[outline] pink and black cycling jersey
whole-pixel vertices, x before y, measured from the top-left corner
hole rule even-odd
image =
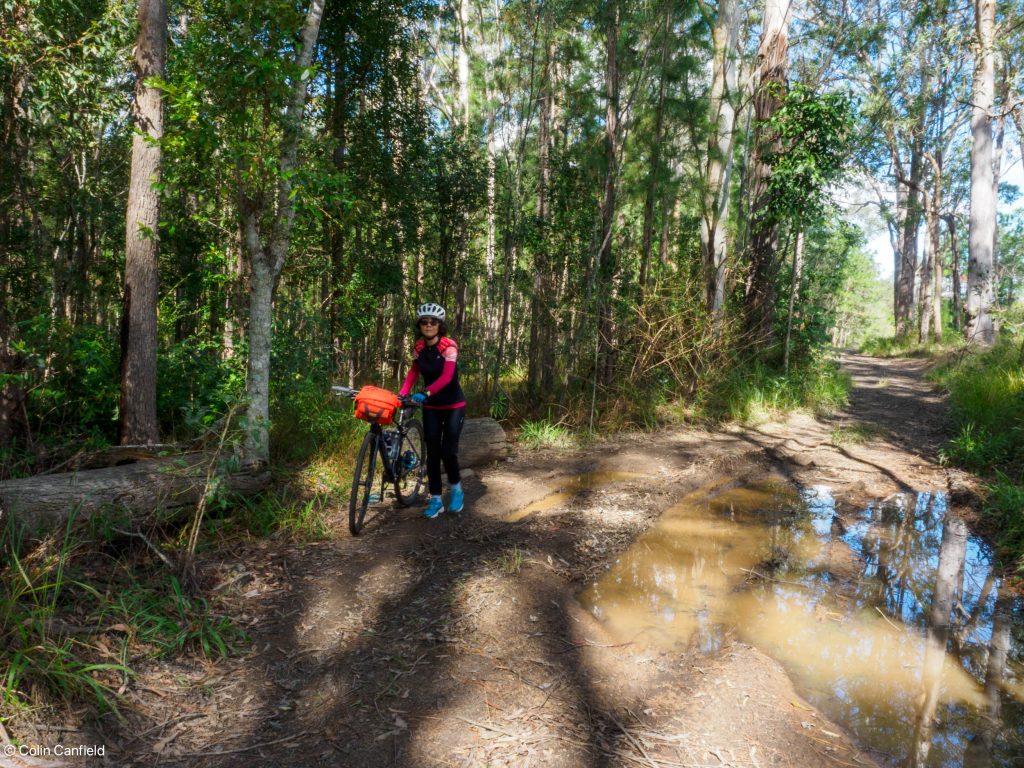
[[[458,380],[457,359],[458,349],[455,341],[447,337],[442,337],[434,346],[428,346],[423,339],[417,340],[414,347],[413,362],[400,392],[403,396],[409,394],[419,375],[423,376],[425,389],[432,393],[424,404],[424,408],[451,409],[465,406],[465,397]]]

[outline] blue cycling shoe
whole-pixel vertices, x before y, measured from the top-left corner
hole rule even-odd
[[[452,513],[458,513],[462,511],[464,506],[464,492],[460,485],[451,489],[448,511]]]
[[[433,519],[437,517],[445,511],[443,502],[441,497],[431,497],[427,507],[426,508],[423,513],[423,517],[429,519]]]

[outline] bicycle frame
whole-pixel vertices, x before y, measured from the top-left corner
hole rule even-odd
[[[383,494],[385,485],[401,474],[396,471],[398,467],[397,457],[389,457],[384,438],[385,428],[378,424],[370,424],[370,430],[375,436],[375,449],[382,463],[383,472],[381,486],[381,497]],[[402,439],[407,433],[404,427],[407,411],[412,411],[415,407],[403,405],[399,409],[396,419],[391,426],[395,428],[398,444],[401,445]]]
[[[400,506],[408,506],[414,503],[419,494],[425,467],[425,449],[422,426],[409,413],[419,406],[403,398],[393,423],[386,426],[371,422],[363,440],[355,468],[349,506],[350,531],[356,536],[361,529],[368,502],[384,500],[386,486],[393,483],[396,499]],[[334,385],[331,391],[354,400],[359,390]],[[380,489],[378,495],[371,492],[380,471]],[[393,435],[393,442],[384,439],[387,434]],[[379,471],[375,466],[378,459],[382,462]],[[393,444],[396,448],[388,450]],[[411,480],[411,490],[408,485]]]

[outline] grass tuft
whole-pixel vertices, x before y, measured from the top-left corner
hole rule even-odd
[[[560,424],[554,424],[545,420],[531,421],[527,420],[521,424],[519,436],[519,442],[526,447],[531,449],[548,448],[572,448],[575,443],[569,430]]]
[[[318,493],[306,499],[286,485],[265,492],[257,496],[241,499],[243,522],[252,533],[260,536],[281,535],[300,541],[314,541],[326,539],[329,534],[328,520],[330,509],[329,502]]]
[[[506,575],[511,576],[519,574],[525,562],[525,556],[524,551],[517,546],[513,547],[502,552],[497,561],[498,568]]]

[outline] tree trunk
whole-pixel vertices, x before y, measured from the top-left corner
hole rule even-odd
[[[469,24],[469,0],[458,0],[457,12],[459,41],[457,57],[460,113],[459,117],[464,134],[468,139],[470,120],[470,70],[468,32]]]
[[[995,764],[993,759],[996,740],[999,734],[1002,703],[1013,623],[1013,599],[1006,584],[1001,584],[996,597],[993,613],[991,636],[989,644],[984,683],[984,696],[986,701],[985,718],[980,736],[971,741],[968,746],[964,761],[965,766],[989,766]]]
[[[999,187],[1001,176],[1007,114],[1006,109],[1000,109],[995,116],[993,148],[992,177],[993,199],[998,200]],[[1012,73],[1006,56],[1000,57],[1002,66],[1000,75],[998,92],[996,92],[995,75],[993,84],[994,100],[1003,106],[1009,103],[1011,82],[1016,74]],[[998,227],[993,227],[993,274],[997,271],[999,261],[998,242]],[[998,302],[998,295],[994,298]]]
[[[17,316],[10,299],[14,294],[15,255],[12,247],[16,229],[22,228],[25,215],[23,194],[24,162],[28,149],[25,130],[27,116],[22,101],[28,75],[23,67],[13,66],[9,71],[0,114],[0,180],[0,258],[0,336],[0,445],[8,445],[24,425],[21,421],[23,391],[14,375],[21,366],[21,355],[15,351]],[[28,7],[22,3],[15,3],[11,16],[12,26],[24,35],[28,29]]]
[[[790,293],[788,311],[783,364],[785,373],[789,370],[791,336],[792,331],[795,306],[799,289],[803,262],[804,236],[802,229],[798,229],[793,257]]]
[[[129,510],[136,524],[143,518],[150,522],[166,511],[196,504],[205,492],[204,481],[212,456],[198,453],[138,462],[114,467],[50,475],[0,482],[0,522],[6,522],[4,516],[9,515],[14,523],[31,536],[51,530],[64,523],[73,509],[80,520],[112,508]],[[219,473],[225,489],[238,493],[253,493],[265,488],[271,478],[266,472]]]
[[[966,308],[966,337],[969,342],[990,345],[995,342],[995,328],[991,312],[994,302],[994,272],[993,249],[996,227],[996,200],[993,189],[993,158],[991,112],[994,104],[994,59],[993,42],[995,22],[995,0],[975,0],[976,26],[976,46],[971,127],[972,131],[968,285]]]
[[[312,0],[304,23],[301,48],[296,61],[296,70],[303,75],[295,81],[284,115],[280,163],[272,230],[267,246],[260,241],[259,225],[264,213],[258,195],[242,188],[240,205],[245,247],[251,266],[251,287],[249,329],[249,352],[246,389],[248,400],[248,433],[246,441],[247,461],[254,463],[266,463],[269,459],[269,386],[274,292],[287,256],[295,213],[291,179],[298,165],[297,156],[307,91],[307,81],[324,7],[324,0]]]
[[[929,235],[925,240],[920,267],[921,272],[918,323],[918,339],[920,343],[927,344],[929,340],[932,318],[933,304],[932,300],[933,280],[933,262],[938,259],[932,239]],[[930,219],[935,217],[930,208],[925,217],[929,222],[928,228],[930,233]]]
[[[727,259],[726,226],[728,218],[734,137],[735,111],[733,100],[736,89],[736,46],[738,34],[738,14],[735,0],[720,0],[717,20],[713,35],[714,43],[714,57],[710,104],[710,121],[717,129],[715,134],[709,141],[704,201],[700,225],[701,247],[705,286],[705,301],[716,328],[720,328],[723,317],[725,272]]]
[[[789,0],[766,0],[758,57],[760,62],[759,81],[754,101],[757,124],[751,193],[753,201],[750,250],[751,270],[746,299],[748,328],[752,331],[754,343],[763,348],[771,344],[774,319],[775,287],[774,279],[778,268],[778,224],[771,213],[768,186],[770,171],[767,158],[778,150],[778,138],[771,134],[766,124],[778,109],[787,80],[788,62],[788,33],[790,6]]]
[[[547,30],[548,39],[541,79],[541,90],[539,96],[538,183],[536,213],[537,243],[535,252],[528,361],[528,390],[533,397],[540,397],[551,389],[551,371],[544,366],[547,355],[547,343],[550,338],[551,287],[553,283],[552,267],[549,250],[548,233],[550,175],[550,145],[551,113],[553,100],[551,74],[555,46]]]
[[[931,315],[933,324],[932,332],[935,342],[941,341],[943,333],[942,314],[942,293],[943,265],[941,255],[941,234],[939,218],[937,213],[930,217],[929,226],[929,236],[932,243],[932,298],[933,306]]]
[[[896,319],[896,331],[898,336],[904,336],[912,332],[916,306],[915,298],[917,291],[916,281],[918,268],[918,233],[920,226],[921,207],[919,190],[923,168],[923,159],[916,139],[912,144],[909,183],[905,198],[906,204],[901,238],[900,269],[900,276],[897,292]]]
[[[606,168],[603,199],[601,209],[601,239],[596,273],[600,295],[598,303],[598,348],[595,374],[596,380],[606,385],[610,384],[614,375],[613,303],[610,295],[616,272],[615,253],[613,246],[616,204],[618,137],[619,79],[617,56],[620,10],[618,0],[613,0],[607,11],[606,46],[606,107],[605,148]]]
[[[893,299],[894,331],[895,335],[900,336],[901,320],[901,278],[903,262],[903,242],[905,230],[904,224],[907,213],[907,189],[905,185],[897,181],[896,188],[896,213],[894,225],[895,231],[895,237],[890,233],[890,239],[893,243],[893,258],[894,262],[893,283]]]
[[[494,385],[493,389],[496,399],[500,391],[500,380],[501,368],[504,361],[507,333],[511,308],[511,291],[512,273],[515,261],[515,253],[512,226],[510,225],[504,234],[503,242],[504,258],[504,266],[502,279],[501,304],[498,328],[497,349],[494,361],[492,377]],[[514,213],[510,213],[510,216],[514,219]]]
[[[662,34],[661,57],[659,74],[658,95],[655,116],[655,122],[646,187],[642,232],[641,255],[641,265],[639,279],[639,302],[641,306],[650,287],[651,261],[655,220],[655,205],[658,178],[661,173],[661,148],[664,138],[664,117],[668,74],[667,70],[671,29],[671,6],[666,9]]]
[[[952,296],[952,326],[959,331],[962,330],[963,313],[961,287],[960,285],[961,279],[956,220],[954,214],[949,214],[944,217],[950,237]]]
[[[149,444],[159,442],[156,407],[159,194],[157,188],[160,175],[161,151],[159,142],[163,135],[163,113],[161,91],[146,82],[151,78],[163,76],[166,56],[167,11],[164,0],[139,0],[138,13],[139,28],[135,56],[136,83],[133,116],[134,130],[126,222],[124,306],[121,329],[120,439],[123,444]]]
[[[344,340],[342,336],[341,307],[341,283],[345,270],[345,221],[332,220],[329,225],[330,237],[330,258],[328,319],[333,371],[340,375],[342,367]],[[331,110],[331,131],[335,144],[332,160],[335,170],[342,176],[345,171],[345,156],[347,140],[348,86],[345,76],[346,58],[346,36],[343,35],[339,54],[335,61],[333,102]]]

